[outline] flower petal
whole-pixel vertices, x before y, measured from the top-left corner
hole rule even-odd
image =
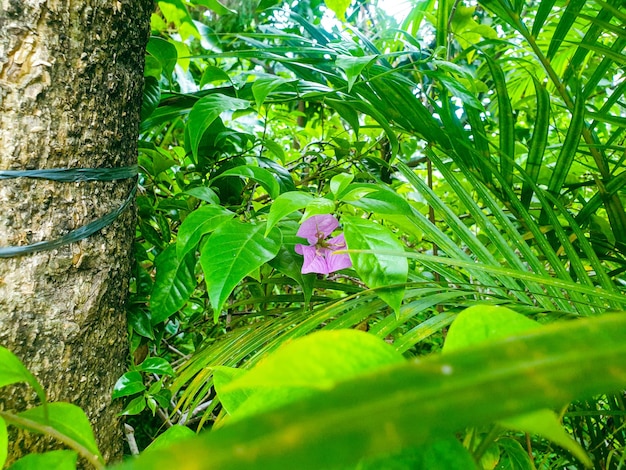
[[[339,235],[330,239],[326,242],[326,246],[332,250],[339,250],[346,249],[347,247],[344,234],[339,234]]]
[[[329,268],[325,256],[326,252],[330,253],[330,250],[324,249],[320,249],[314,246],[296,245],[300,247],[301,254],[304,256],[304,260],[301,272],[304,274],[311,273],[329,274]]]
[[[348,254],[336,254],[333,252],[331,252],[326,255],[326,261],[328,272],[329,273],[341,270],[347,268],[352,267],[352,263],[350,258]]]
[[[333,215],[327,214],[316,215],[309,218],[302,223],[297,233],[297,237],[306,238],[311,245],[316,244],[321,239],[327,238],[335,229],[339,227],[339,223]]]

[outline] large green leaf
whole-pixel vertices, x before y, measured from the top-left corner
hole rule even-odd
[[[268,217],[265,235],[267,235],[271,230],[281,219],[298,210],[305,208],[315,197],[311,194],[299,191],[292,191],[281,194],[277,197],[271,205]]]
[[[618,313],[601,317],[554,324],[521,335],[449,353],[387,367],[335,385],[333,389],[319,393],[273,412],[249,418],[153,454],[127,463],[119,468],[140,470],[173,467],[180,469],[314,469],[352,465],[363,457],[394,453],[412,446],[423,445],[471,426],[481,426],[505,418],[544,408],[557,407],[576,398],[623,389],[626,385],[626,314]]]
[[[0,387],[21,382],[26,382],[36,391],[37,395],[42,403],[46,404],[46,396],[45,392],[37,380],[15,355],[10,351],[0,345]]]
[[[214,312],[214,320],[217,321],[226,300],[238,283],[246,276],[276,256],[282,243],[282,237],[280,231],[275,228],[264,237],[265,224],[242,223],[236,220],[231,220],[220,225],[211,235],[201,249],[200,261],[204,272],[207,289]]]
[[[222,206],[216,205],[211,205],[207,206],[203,206],[190,213],[179,227],[176,243],[176,253],[178,258],[181,259],[190,251],[195,250],[202,237],[216,229],[219,225],[228,220],[233,218],[235,214]]]
[[[155,263],[157,273],[150,301],[151,320],[152,324],[160,323],[182,308],[189,299],[197,284],[195,276],[196,257],[194,252],[190,251],[179,260],[176,253],[176,245],[170,245],[156,258]]]
[[[234,410],[229,410],[233,416],[239,418],[273,409],[310,395],[316,391],[332,389],[335,384],[376,368],[403,362],[403,357],[391,346],[372,335],[356,330],[332,330],[318,332],[291,342],[287,342],[246,373],[217,390],[219,398],[226,394],[226,401],[232,404],[231,393],[239,398],[244,391],[249,397]]]
[[[60,402],[57,402],[48,404],[47,417],[43,406],[32,408],[18,414],[20,421],[11,423],[26,429],[39,433],[43,433],[46,427],[51,427],[58,433],[55,437],[66,444],[69,444],[68,438],[79,446],[90,455],[96,457],[99,461],[103,460],[98,448],[90,423],[84,411],[79,407],[70,403]]]
[[[505,307],[485,305],[478,305],[467,309],[460,313],[451,326],[446,337],[443,352],[447,353],[458,350],[487,341],[500,339],[517,334],[521,334],[541,326],[538,322],[532,320]],[[508,428],[534,434],[539,434],[567,449],[589,468],[592,464],[584,450],[564,429],[555,413],[551,410],[544,409],[499,421],[501,424]]]
[[[16,461],[8,470],[41,470],[45,469],[64,470],[75,470],[78,456],[76,452],[68,450],[56,450],[41,454],[35,453],[29,454]]]
[[[359,463],[357,470],[459,470],[478,470],[470,452],[455,438],[436,440],[430,444],[417,447],[409,448],[397,454]]]
[[[399,256],[393,256],[377,252],[386,251],[403,251],[404,247],[397,239],[395,235],[387,228],[370,220],[354,217],[343,217],[346,244],[349,250],[372,250],[372,253],[350,253],[354,268],[364,282],[371,288],[381,288],[378,292],[379,296],[398,314],[404,295],[404,288],[402,284],[406,282],[408,273],[408,263],[405,257]]]
[[[187,127],[189,134],[191,151],[196,161],[200,142],[204,133],[220,114],[227,111],[233,111],[248,108],[250,104],[249,101],[236,98],[221,94],[211,94],[200,99],[196,102],[189,113]]]

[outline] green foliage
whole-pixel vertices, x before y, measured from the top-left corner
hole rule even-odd
[[[47,403],[45,396],[45,392],[34,376],[27,370],[18,358],[5,348],[0,347],[0,355],[2,362],[0,369],[0,387],[21,382],[26,382],[36,391],[42,403],[41,405],[18,413],[11,411],[0,411],[0,466],[4,466],[7,456],[8,440],[7,425],[12,426],[32,432],[52,436],[73,450],[53,451],[42,454],[28,454],[17,461],[9,468],[14,469],[37,469],[46,468],[75,469],[78,454],[97,469],[104,468],[104,461],[98,449],[88,418],[82,409],[72,404],[63,402]]]
[[[253,468],[272,468],[297,458],[301,468],[331,465],[365,468],[436,468],[432,461],[450,457],[449,468],[553,468],[616,464],[624,456],[623,396],[624,378],[591,371],[591,358],[604,373],[620,354],[618,343],[598,335],[565,352],[577,335],[610,334],[606,312],[626,310],[624,296],[626,253],[623,93],[624,8],[620,2],[482,1],[474,3],[422,2],[413,5],[402,24],[367,2],[244,2],[238,3],[160,1],[146,60],[146,84],[140,138],[142,176],[130,326],[133,348],[173,367],[154,371],[134,366],[118,385],[115,396],[130,399],[125,412],[159,408],[167,422],[217,430],[195,440],[137,462],[150,469],[151,459],[187,457],[217,466],[239,465],[245,448]],[[301,273],[302,257],[295,252],[299,223],[316,214],[334,214],[340,222],[354,267],[325,276]],[[355,350],[320,359],[315,350],[297,351],[299,343],[352,328],[367,330],[368,338],[409,359],[388,382],[382,370],[348,370],[360,350],[344,338],[337,347]],[[424,368],[446,366],[449,356],[468,367],[453,394],[439,393],[447,380],[456,385],[456,374],[418,383],[412,357]],[[318,382],[296,385],[274,371],[295,371]],[[557,400],[551,392],[562,386],[570,391]],[[328,9],[345,22],[330,25]],[[405,393],[412,407],[391,399]],[[261,373],[267,382],[249,382]],[[359,392],[348,400],[348,387]],[[604,393],[573,404],[569,401]]]
[[[373,369],[336,382],[330,388],[324,380],[318,384],[319,391],[280,409],[233,422],[186,442],[130,462],[121,468],[146,469],[164,465],[187,462],[195,468],[325,468],[354,464],[361,458],[444,440],[469,425],[484,425],[492,421],[546,407],[558,407],[577,396],[621,388],[626,378],[626,370],[621,359],[626,343],[623,313],[591,319],[542,327],[525,334],[422,359],[380,364]],[[288,349],[304,343],[311,349],[328,350],[327,336],[315,334],[289,344],[267,357],[273,378],[266,379],[260,366],[253,380],[246,383],[247,374],[235,379],[231,388],[240,380],[248,386],[261,389],[270,384],[301,383],[302,372]],[[365,350],[372,356],[388,354],[382,346]],[[357,357],[362,343],[353,343],[351,356]],[[342,361],[333,351],[325,353],[327,358]],[[343,351],[343,344],[335,342],[338,351]],[[568,335],[568,343],[562,341],[563,333]],[[308,370],[318,374],[315,367]]]

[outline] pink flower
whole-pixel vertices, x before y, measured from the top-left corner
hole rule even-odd
[[[335,254],[334,251],[346,249],[345,239],[343,234],[327,239],[335,229],[339,228],[339,223],[334,216],[326,214],[327,215],[315,215],[304,221],[297,232],[297,236],[303,238],[307,239],[310,245],[297,244],[295,247],[295,252],[304,256],[304,261],[302,269],[302,274],[313,273],[328,274],[352,266],[350,258],[348,254]]]

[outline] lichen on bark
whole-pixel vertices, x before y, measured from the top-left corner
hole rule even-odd
[[[0,0],[0,170],[63,168],[121,167],[136,163],[136,146],[143,79],[144,47],[148,37],[152,0],[93,0],[74,2],[67,0]],[[10,349],[28,366],[47,389],[50,400],[70,401],[82,407],[90,417],[105,459],[120,458],[123,444],[117,416],[119,408],[111,405],[110,395],[114,382],[124,372],[127,352],[125,312],[124,308],[130,270],[131,245],[134,237],[134,212],[128,209],[111,225],[84,240],[49,251],[0,260],[0,344]],[[23,245],[56,238],[110,212],[123,203],[135,181],[66,183],[22,178],[0,181],[0,246]],[[22,387],[0,389],[0,409],[21,410],[36,403],[34,395]],[[25,452],[43,449],[47,444],[35,436],[23,433],[11,440],[11,460]]]

